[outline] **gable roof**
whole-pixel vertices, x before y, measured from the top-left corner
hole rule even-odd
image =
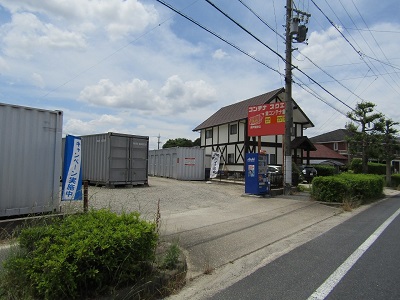
[[[318,144],[314,144],[316,151],[314,151],[310,152],[310,158],[317,159],[330,159],[342,161],[347,161],[347,157],[340,154],[324,145]],[[306,155],[306,151],[303,151],[303,155]]]
[[[247,119],[248,113],[248,107],[258,105],[269,103],[273,100],[277,98],[280,94],[284,92],[284,88],[280,88],[269,92],[252,98],[235,103],[221,108],[207,119],[195,128],[194,127],[193,131],[197,131],[203,129],[208,128],[219,125],[237,121]],[[301,114],[304,115],[306,124],[311,125],[307,127],[313,127],[313,124],[303,112],[293,99],[294,104],[293,108],[300,110]]]
[[[346,141],[346,137],[352,136],[351,135],[351,133],[346,129],[339,129],[329,132],[310,138],[310,140],[314,143],[324,143],[331,142]]]

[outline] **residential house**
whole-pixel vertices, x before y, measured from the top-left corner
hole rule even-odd
[[[332,152],[328,155],[326,150],[324,151],[319,148],[318,145],[322,145],[326,147],[340,155],[346,157],[346,163],[350,163],[352,156],[349,149],[349,145],[346,138],[352,134],[346,129],[338,129],[333,131],[329,132],[310,138],[310,141],[317,147],[317,151],[312,154],[313,158],[317,159],[321,158],[328,159],[335,161],[343,162],[343,159],[338,156]],[[396,159],[392,160],[392,168],[395,173],[399,171],[400,167],[400,154],[398,150],[397,150],[395,155]]]
[[[258,137],[248,137],[248,113],[249,107],[254,106],[282,102],[284,102],[285,92],[284,88],[280,88],[264,94],[242,101],[223,107],[195,128],[192,130],[200,132],[201,143],[201,147],[205,148],[206,160],[206,166],[210,159],[212,150],[221,152],[221,166],[222,170],[235,173],[244,171],[245,153],[255,153],[259,151],[258,146],[259,144]],[[313,124],[296,102],[292,98],[293,110],[293,124],[292,147],[296,158],[298,149],[313,150],[315,149],[307,137],[303,136],[304,129],[315,126]],[[271,135],[260,137],[261,150],[267,153],[268,163],[272,165],[282,165],[284,156],[282,147],[284,139],[284,135]],[[303,151],[301,150],[299,155],[303,156]]]
[[[323,145],[333,151],[329,153],[330,157],[324,157],[324,159],[329,159],[341,161],[345,158],[346,160],[345,164],[350,161],[351,157],[347,140],[346,140],[350,133],[347,129],[339,129],[329,132],[310,138],[310,140],[315,146],[319,145]],[[320,148],[321,154],[313,153],[313,155],[320,156],[322,159],[322,156],[327,156],[328,152],[322,148]],[[339,154],[344,157],[337,157],[333,152]]]

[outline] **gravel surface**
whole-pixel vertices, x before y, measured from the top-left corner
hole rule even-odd
[[[139,211],[144,218],[152,220],[157,211],[158,201],[160,202],[160,208],[161,216],[174,214],[196,209],[210,207],[222,208],[233,203],[243,202],[244,186],[242,185],[229,184],[216,182],[208,183],[204,181],[180,181],[172,179],[157,177],[149,177],[149,187],[141,186],[112,188],[89,186],[89,208],[99,209],[102,208],[108,208],[118,213],[125,212]],[[62,201],[62,211],[67,212],[83,210],[83,201]]]

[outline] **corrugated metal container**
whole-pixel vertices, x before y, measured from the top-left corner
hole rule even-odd
[[[51,212],[60,208],[59,188],[60,184],[61,166],[62,124],[63,115],[61,111],[52,111],[0,103],[0,217],[7,216],[14,216],[35,213]]]
[[[82,168],[83,180],[87,180],[91,183],[98,184],[104,184],[111,187],[117,185],[127,185],[148,184],[148,157],[149,137],[124,134],[109,132],[109,133],[81,136],[82,142]]]
[[[204,161],[205,153],[203,148],[193,147],[176,147],[170,148],[149,151],[149,175],[172,178],[180,180],[205,180],[205,168]]]

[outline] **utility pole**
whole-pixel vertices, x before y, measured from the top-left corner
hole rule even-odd
[[[161,144],[160,138],[160,134],[157,136],[158,140],[157,145],[158,143],[158,149],[160,149],[160,142]]]
[[[285,34],[286,46],[286,50],[285,82],[285,127],[284,150],[284,192],[286,195],[291,193],[292,177],[292,155],[291,138],[294,134],[293,121],[292,85],[292,39],[295,38],[298,43],[306,41],[306,36],[308,29],[305,25],[299,25],[299,22],[306,18],[305,23],[308,23],[308,18],[312,15],[292,8],[293,2],[292,0],[286,0],[286,29]],[[293,17],[293,12],[297,13],[297,17]]]
[[[292,154],[291,139],[293,124],[293,117],[292,94],[292,35],[291,30],[292,8],[292,0],[286,0],[286,31],[285,35],[286,43],[286,51],[285,82],[285,127],[284,150],[284,192],[287,196],[291,191],[292,179]]]

